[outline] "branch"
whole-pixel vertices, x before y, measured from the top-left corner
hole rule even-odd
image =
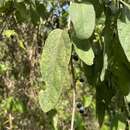
[[[71,129],[69,130],[74,130],[74,121],[75,117],[76,103],[76,84],[75,77],[73,64],[72,60],[72,56],[71,59],[71,70],[72,78],[72,82],[71,86],[72,84],[73,98],[73,107],[72,112],[71,125]]]

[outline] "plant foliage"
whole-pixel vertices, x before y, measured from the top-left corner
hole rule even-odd
[[[11,26],[8,27],[4,26],[1,30],[1,37],[6,37],[9,41],[12,37],[18,43],[19,50],[22,49],[29,59],[30,64],[31,59],[28,53],[27,46],[32,48],[36,45],[31,43],[36,43],[40,44],[39,54],[40,52],[39,67],[40,65],[41,78],[44,83],[39,91],[38,98],[41,109],[45,112],[54,112],[52,115],[56,115],[55,114],[55,110],[59,111],[57,107],[64,92],[68,88],[72,88],[78,93],[77,88],[80,75],[76,67],[80,65],[80,73],[83,73],[85,76],[87,87],[92,86],[95,91],[95,93],[93,97],[96,105],[96,115],[98,119],[99,125],[103,129],[105,121],[109,121],[109,127],[112,129],[129,129],[128,122],[130,116],[130,112],[128,96],[130,92],[130,4],[129,0],[77,0],[73,1],[65,0],[56,1],[36,0],[0,0],[0,14],[2,17],[6,16],[4,22],[8,23],[8,20],[12,18],[17,25],[31,25],[37,29],[36,35],[30,37],[34,40],[25,43],[21,35],[17,34],[20,29],[16,27],[12,28]],[[3,107],[7,107],[7,112],[12,110],[17,111],[24,112],[23,105],[18,99],[8,98],[6,96],[7,100],[2,101]],[[83,122],[79,115],[76,115],[75,124],[77,129],[85,129]],[[10,70],[7,65],[0,62],[0,75],[4,76]],[[85,98],[84,104],[87,109],[90,106],[93,99],[92,98]],[[10,47],[18,45],[13,43],[7,43],[9,49]],[[57,115],[54,119],[55,128],[56,130],[57,122]],[[83,107],[81,106],[79,112],[84,113]],[[73,60],[73,56],[77,58],[78,64]],[[23,80],[26,74],[21,76],[21,80]],[[14,74],[17,80],[19,76]],[[10,53],[15,57],[14,52]],[[32,64],[30,68],[35,67]],[[26,68],[24,72],[30,69]],[[13,103],[13,106],[9,105],[7,105]],[[19,63],[19,60],[15,60]]]

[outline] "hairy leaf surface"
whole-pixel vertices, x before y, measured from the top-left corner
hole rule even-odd
[[[77,38],[82,39],[88,39],[92,34],[94,30],[95,26],[95,13],[93,5],[90,3],[72,3],[70,6],[69,10],[70,18],[74,26],[74,30],[75,28]]]
[[[74,43],[75,50],[81,60],[88,65],[92,65],[94,60],[94,53],[92,47],[90,46],[90,42],[87,40],[79,40],[77,39],[74,41],[75,45]]]
[[[40,65],[41,73],[46,85],[46,89],[45,91],[41,91],[39,95],[39,100],[41,107],[45,113],[46,112],[47,112],[55,107],[58,101],[60,95],[62,91],[63,86],[66,86],[67,84],[68,69],[68,65],[70,60],[71,54],[71,44],[68,33],[67,32],[60,29],[56,29],[50,33],[46,41],[41,58]]]

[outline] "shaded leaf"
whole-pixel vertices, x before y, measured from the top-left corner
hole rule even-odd
[[[48,15],[47,14],[46,8],[44,4],[37,1],[36,2],[36,8],[37,12],[40,17],[44,18]]]
[[[83,117],[80,115],[82,114],[76,113],[75,118],[75,126],[76,130],[85,130],[85,124],[83,120]]]
[[[23,2],[21,3],[15,3],[16,7],[16,12],[15,13],[16,17],[19,22],[23,22],[24,21],[25,22],[30,21],[30,13],[28,8],[27,10],[25,3]]]
[[[10,13],[14,10],[13,1],[11,0],[0,0],[0,13],[4,12],[5,13]]]
[[[113,77],[114,75],[113,80],[114,84],[115,82],[116,87],[121,94],[125,96],[128,95],[129,91],[130,93],[130,83],[129,76],[130,72],[127,68],[127,67],[120,63],[115,63],[111,71],[113,72]]]
[[[96,71],[95,70],[95,66],[94,65],[90,66],[89,66],[84,63],[83,64],[83,69],[85,73],[85,75],[87,78],[87,82],[92,85],[94,85],[96,83],[97,75]]]
[[[100,95],[97,94],[96,97],[97,95],[96,102],[96,113],[100,127],[102,126],[104,120],[105,114],[105,104],[102,99],[98,98]]]
[[[105,43],[105,47],[108,58],[108,65],[111,72],[112,79],[113,81],[112,80],[113,84],[113,87],[121,93],[119,94],[126,95],[129,93],[130,89],[129,72],[130,74],[129,63],[125,54],[117,36],[117,35],[116,33],[114,37],[114,33],[113,30],[108,27],[106,27],[104,31],[104,37]]]
[[[37,25],[40,19],[40,17],[36,10],[33,6],[31,6],[30,11],[31,18],[31,22],[35,25]]]

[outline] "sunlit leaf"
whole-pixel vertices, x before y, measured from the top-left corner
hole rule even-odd
[[[75,45],[74,43],[75,50],[81,60],[88,65],[92,65],[94,61],[94,53],[92,47],[91,48],[90,44],[88,40],[79,40],[77,39],[74,41]]]
[[[88,96],[84,96],[83,99],[84,103],[84,107],[86,107],[90,106],[90,105],[92,102],[92,96],[90,95]]]
[[[5,64],[1,64],[0,62],[0,74],[2,74],[8,70],[8,66]]]
[[[126,97],[127,100],[130,104],[130,92]]]
[[[9,38],[13,35],[17,35],[17,33],[13,30],[6,30],[3,32],[3,36],[4,35],[8,38]]]
[[[102,71],[100,77],[101,81],[103,81],[105,76],[105,71],[107,70],[108,64],[108,60],[107,62],[108,58],[106,53],[104,56],[104,59]]]
[[[69,73],[68,72],[68,65],[70,60],[71,54],[71,44],[68,33],[67,32],[60,29],[56,29],[50,33],[46,41],[41,58],[40,62],[40,66],[41,72],[43,79],[45,82],[46,86],[46,90],[44,91],[42,90],[39,94],[39,100],[41,107],[45,113],[46,112],[47,112],[55,107],[58,101],[62,91],[62,88],[66,86],[68,81],[69,81],[68,78]]]
[[[76,34],[77,38],[82,39],[88,39],[92,34],[94,30],[95,26],[95,13],[93,5],[90,3],[72,3],[70,6],[69,10],[70,18],[73,24]]]
[[[117,24],[118,30],[119,38],[122,48],[123,48],[128,60],[129,60],[130,63],[130,7],[129,7],[125,5],[124,5],[123,9],[120,11],[122,11],[121,14],[120,19],[118,19]]]
[[[121,122],[120,120],[118,123],[118,130],[125,130],[126,126],[125,123]]]

